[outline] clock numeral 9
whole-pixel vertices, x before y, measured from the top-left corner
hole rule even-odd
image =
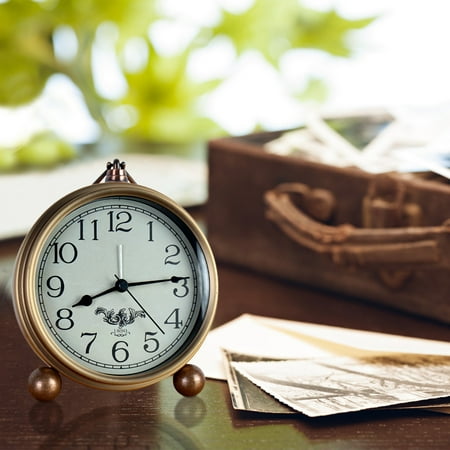
[[[64,283],[63,279],[60,277],[55,275],[48,278],[46,284],[48,289],[47,294],[50,297],[56,298],[61,296],[63,294],[65,286]]]

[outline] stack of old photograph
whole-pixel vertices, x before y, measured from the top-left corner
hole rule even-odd
[[[279,414],[301,413],[310,417],[318,417],[384,408],[406,409],[418,408],[446,414],[450,414],[450,343],[314,324],[282,320],[246,314],[212,331],[208,337],[201,359],[209,359],[209,366],[205,362],[210,378],[225,379],[228,384],[234,409],[260,413]]]

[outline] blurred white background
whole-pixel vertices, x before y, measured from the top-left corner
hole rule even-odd
[[[302,55],[285,56],[281,74],[277,73],[256,54],[248,53],[236,61],[226,44],[219,44],[192,59],[191,71],[192,77],[207,78],[220,71],[227,73],[227,81],[214,92],[201,99],[200,107],[230,134],[244,134],[252,131],[257,124],[266,129],[280,129],[301,124],[305,109],[312,105],[293,100],[289,93],[292,86],[300,86],[312,76],[325,80],[329,88],[329,97],[320,107],[325,110],[336,110],[366,107],[429,106],[446,104],[450,99],[450,66],[448,58],[450,3],[444,0],[381,0],[373,1],[349,0],[304,0],[303,5],[318,9],[335,9],[347,18],[378,16],[374,23],[351,36],[357,50],[351,59],[343,59],[313,50],[298,50]],[[98,134],[97,125],[91,120],[76,88],[64,76],[52,76],[42,96],[30,105],[12,110],[0,107],[0,122],[2,126],[0,145],[11,145],[42,128],[51,128],[70,141],[80,143],[94,141]],[[214,20],[215,4],[225,4],[230,10],[244,8],[252,0],[166,0],[163,4],[181,17],[191,15],[192,20]],[[160,46],[168,52],[174,51],[174,43],[182,41],[183,30],[167,30],[159,27]],[[109,91],[120,88],[120,78],[115,76],[113,64],[106,66],[103,60],[103,82],[108,84]]]

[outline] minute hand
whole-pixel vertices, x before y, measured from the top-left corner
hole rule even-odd
[[[171,278],[155,280],[142,281],[138,282],[129,282],[128,285],[130,287],[144,285],[160,283],[164,282],[168,282],[177,283],[182,280],[188,279],[190,277],[182,277],[172,276]]]

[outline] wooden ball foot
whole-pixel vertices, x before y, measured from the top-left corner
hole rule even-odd
[[[204,386],[205,382],[205,377],[202,370],[198,367],[191,364],[187,364],[174,374],[173,379],[173,384],[176,390],[182,395],[187,397],[194,396],[200,393]]]
[[[37,400],[45,402],[54,400],[60,392],[62,383],[60,375],[55,369],[48,367],[42,367],[34,370],[30,375],[28,379],[28,389],[32,396]]]

